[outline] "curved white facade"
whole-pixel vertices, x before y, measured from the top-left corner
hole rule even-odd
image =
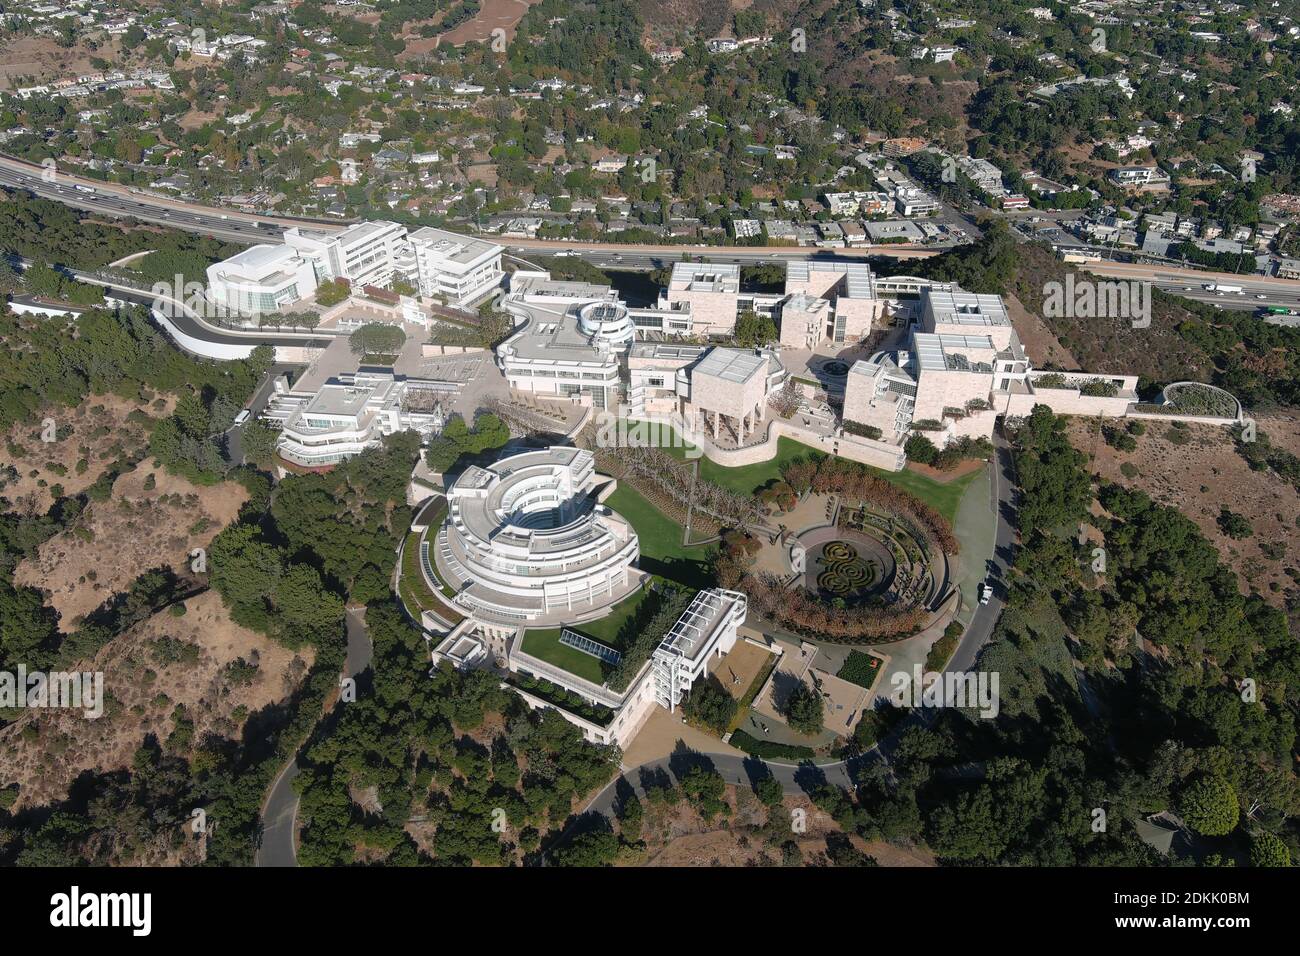
[[[499,624],[531,624],[560,623],[593,616],[638,588],[642,575],[634,568],[639,556],[639,539],[626,520],[594,499],[595,468],[592,453],[581,449],[556,447],[509,456],[486,468],[470,467],[460,475],[447,493],[448,513],[432,549],[439,577],[456,592],[455,602],[473,615]]]
[[[633,341],[635,334],[635,326],[627,308],[620,303],[614,302],[591,302],[578,307],[578,323],[580,331],[586,335],[603,340],[616,347],[623,346]]]

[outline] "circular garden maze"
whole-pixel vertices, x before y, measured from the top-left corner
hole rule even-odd
[[[863,603],[879,596],[888,590],[894,576],[895,562],[889,551],[880,542],[854,535],[852,540],[838,539],[826,542],[818,549],[807,571],[806,586],[824,599],[844,601],[849,604]]]

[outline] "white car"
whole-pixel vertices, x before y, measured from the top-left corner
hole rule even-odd
[[[987,605],[990,601],[992,594],[992,587],[986,582],[981,582],[977,588],[977,600],[980,605]]]
[[[250,413],[248,409],[242,409],[236,416],[234,420],[234,426],[238,426],[241,425],[249,419]]]

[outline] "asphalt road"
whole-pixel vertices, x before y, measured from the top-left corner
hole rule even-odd
[[[1149,281],[1164,291],[1231,310],[1255,310],[1267,305],[1281,306],[1300,309],[1300,281],[1294,280],[1198,271],[1170,267],[1112,262],[1088,263],[1084,268],[1093,273],[1110,278]],[[1204,289],[1205,285],[1216,283],[1242,287],[1242,293],[1220,292]]]
[[[53,168],[48,169],[11,157],[0,155],[0,185],[27,190],[39,196],[61,202],[72,207],[113,216],[129,216],[142,221],[198,232],[230,241],[249,243],[279,239],[285,227],[300,225],[331,231],[345,229],[346,223],[295,217],[264,216],[237,211],[203,206],[113,183],[106,183]]]
[[[250,413],[247,421],[255,421],[269,402],[273,389],[275,380],[285,373],[295,370],[297,366],[278,364],[269,369],[252,398],[244,407]],[[242,444],[243,426],[233,425],[226,432],[226,456],[228,461],[235,465],[244,464],[244,452]]]
[[[994,551],[988,562],[985,580],[993,583],[993,594],[988,604],[978,606],[946,670],[950,672],[967,672],[973,670],[979,654],[990,638],[1003,609],[1006,590],[1007,572],[1013,557],[1017,534],[1015,522],[1015,488],[1013,464],[1010,446],[996,429],[993,438],[996,454],[990,493],[997,514]]]
[[[262,813],[262,839],[255,855],[255,865],[259,867],[295,867],[297,847],[297,813],[299,798],[293,787],[293,781],[301,773],[295,758],[288,763],[272,786]],[[346,615],[347,651],[343,676],[354,677],[369,667],[373,656],[373,649],[363,619],[364,609],[349,608]]]

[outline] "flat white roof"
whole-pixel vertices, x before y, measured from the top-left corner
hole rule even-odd
[[[458,234],[426,226],[419,229],[409,235],[409,239],[418,246],[431,247],[434,251],[448,260],[463,265],[469,265],[483,257],[500,254],[503,250],[502,246],[477,238]]]
[[[262,270],[282,267],[285,261],[297,257],[297,252],[292,247],[281,245],[258,244],[250,247],[223,261],[222,266],[233,266],[249,270]]]
[[[843,294],[848,298],[875,298],[874,276],[869,265],[865,262],[832,260],[814,260],[803,259],[788,261],[787,266],[787,283],[792,281],[805,282],[809,280],[812,273],[838,273],[845,275],[845,290]]]
[[[939,289],[931,287],[922,293],[937,323],[979,326],[1008,326],[1012,324],[1002,297],[992,294],[977,294],[958,289]]]
[[[738,384],[746,383],[767,367],[769,361],[766,357],[755,352],[724,348],[712,348],[692,370],[692,375],[707,375]]]
[[[707,263],[675,262],[673,267],[669,288],[676,290],[727,292],[738,292],[740,281],[740,265],[733,263]]]

